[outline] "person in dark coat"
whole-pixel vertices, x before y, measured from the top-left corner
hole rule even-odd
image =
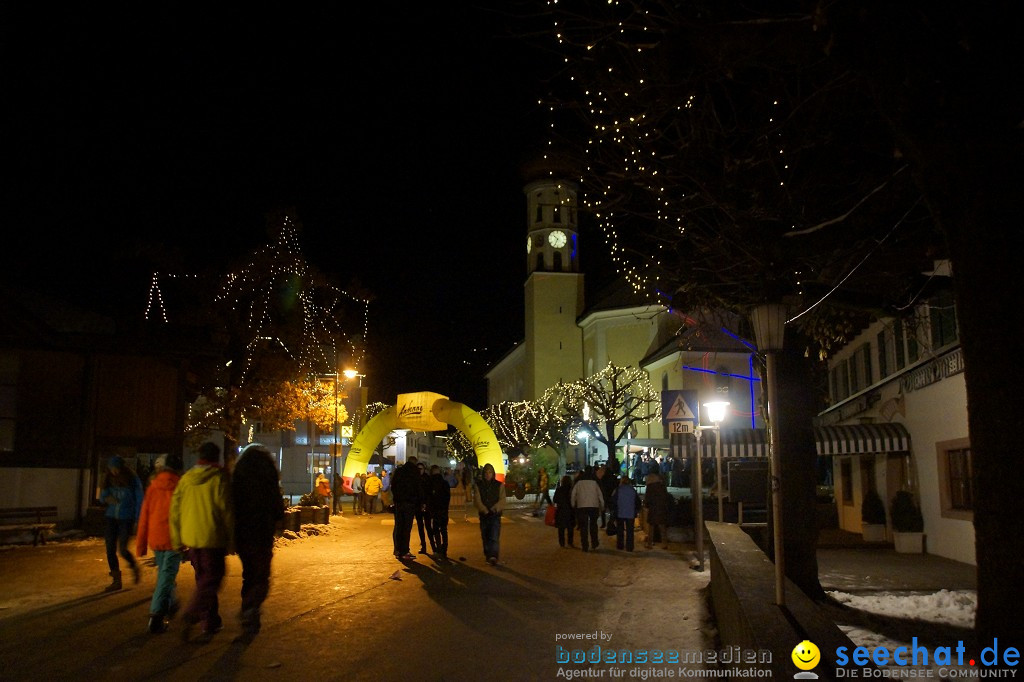
[[[280,489],[279,474],[272,453],[264,445],[253,443],[244,448],[236,462],[232,478],[232,497],[234,508],[234,529],[235,547],[242,565],[241,607],[240,618],[244,635],[253,636],[260,631],[260,608],[269,593],[270,579],[276,524],[284,517],[284,504]]]
[[[572,478],[568,475],[564,475],[556,489],[553,501],[556,506],[556,526],[558,530],[558,540],[561,547],[566,547],[566,534],[568,542],[568,547],[574,547],[575,513],[571,504]]]
[[[410,457],[405,464],[395,470],[392,478],[391,489],[394,501],[394,512],[395,520],[393,534],[393,544],[394,556],[402,561],[415,560],[415,556],[411,554],[409,546],[411,530],[415,518],[416,510],[424,506],[423,490],[416,457]]]
[[[428,479],[427,502],[427,510],[430,520],[430,544],[436,554],[443,558],[447,558],[449,509],[451,488],[448,482],[443,476],[438,465],[432,465]]]
[[[611,473],[607,466],[602,466],[597,469],[595,473],[600,488],[602,492],[604,503],[604,507],[601,511],[600,518],[600,528],[606,527],[606,515],[613,517],[614,513],[611,507],[611,499],[613,494],[618,486],[618,482],[616,476]]]
[[[640,511],[640,499],[628,476],[623,475],[611,499],[611,505],[612,513],[617,521],[616,545],[618,550],[625,550],[631,553],[634,549],[634,539],[635,521]]]
[[[653,547],[654,531],[657,527],[663,548],[668,549],[667,527],[673,500],[660,476],[656,474],[649,474],[643,504],[647,509],[646,534],[645,547],[649,549]]]
[[[436,547],[434,546],[433,533],[431,526],[431,517],[427,509],[427,497],[430,484],[430,476],[424,463],[417,463],[417,469],[422,490],[421,495],[424,503],[415,511],[415,517],[421,548],[419,553],[426,554],[426,545],[429,539],[432,551],[436,552]]]
[[[477,482],[474,497],[474,502],[477,509],[480,522],[480,529],[484,555],[489,564],[496,565],[499,560],[501,521],[506,495],[503,483],[497,479],[495,470],[492,464],[488,462],[484,466],[482,472],[482,478]]]

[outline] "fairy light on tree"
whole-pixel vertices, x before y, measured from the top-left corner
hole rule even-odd
[[[181,318],[204,317],[223,332],[225,361],[207,380],[197,409],[192,410],[190,428],[197,438],[214,429],[222,430],[232,446],[245,417],[262,419],[266,410],[269,423],[283,425],[299,411],[318,424],[320,411],[334,416],[333,398],[323,411],[315,376],[337,375],[342,359],[354,367],[363,364],[368,333],[368,297],[343,291],[306,261],[300,246],[301,225],[291,212],[283,211],[268,215],[269,243],[251,252],[240,265],[220,276],[214,297],[203,299],[200,295],[209,289],[210,277],[155,274],[151,282],[145,319],[170,324],[171,316],[163,291],[164,281],[191,279],[196,299],[194,309],[177,311]],[[281,404],[282,400],[292,403],[290,411]]]

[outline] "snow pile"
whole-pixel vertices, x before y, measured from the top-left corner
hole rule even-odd
[[[829,591],[828,594],[838,601],[852,608],[878,617],[878,623],[865,622],[860,618],[851,618],[862,622],[855,624],[837,622],[838,626],[856,646],[872,649],[883,646],[891,652],[902,646],[909,649],[913,638],[921,636],[921,624],[927,623],[934,627],[973,628],[977,599],[976,592],[972,590],[944,590],[933,593],[897,593],[885,592],[868,595],[856,595],[838,591]],[[923,671],[932,670],[927,675],[938,678],[943,667],[931,659],[928,664],[905,666]],[[959,639],[959,634],[950,636],[937,643],[953,647]],[[876,629],[885,630],[887,634],[877,633]]]
[[[906,594],[880,593],[869,595],[856,595],[832,590],[828,594],[838,601],[853,608],[875,614],[952,625],[969,629],[973,627],[977,602],[976,592],[972,590],[942,590],[929,594]]]

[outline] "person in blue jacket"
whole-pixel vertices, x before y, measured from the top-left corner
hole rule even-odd
[[[639,497],[628,476],[622,475],[619,484],[612,495],[611,506],[612,512],[617,520],[616,545],[618,550],[634,551],[634,541],[635,519],[639,516],[640,504]]]
[[[144,494],[142,483],[138,476],[126,466],[122,457],[114,456],[108,460],[106,473],[100,495],[100,501],[106,505],[105,518],[105,542],[108,565],[112,582],[104,591],[110,592],[122,589],[121,573],[118,554],[127,562],[133,574],[134,583],[138,583],[140,579],[139,567],[133,555],[128,549],[128,540],[140,515]]]

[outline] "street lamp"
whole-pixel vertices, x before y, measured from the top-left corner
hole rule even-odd
[[[715,426],[716,442],[716,478],[718,509],[718,521],[723,522],[724,518],[723,495],[722,460],[722,453],[720,427],[721,422],[725,420],[726,410],[730,403],[725,401],[706,402],[703,407],[707,408],[709,420],[713,422]]]
[[[779,459],[779,441],[778,436],[779,410],[776,374],[776,354],[783,349],[783,341],[787,312],[786,307],[778,303],[770,303],[758,306],[751,311],[751,320],[758,349],[766,355],[766,375],[768,406],[768,419],[774,549],[776,603],[782,607],[785,603],[784,578],[784,560],[781,509],[781,473]]]
[[[577,439],[584,438],[586,439],[586,444],[584,445],[583,458],[583,465],[585,469],[590,462],[590,430],[586,427],[585,427],[577,431]]]

